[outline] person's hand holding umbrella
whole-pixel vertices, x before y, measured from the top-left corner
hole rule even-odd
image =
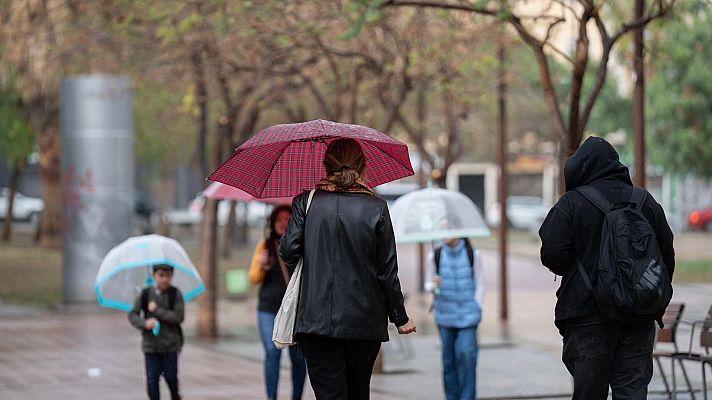
[[[155,318],[150,318],[146,320],[145,327],[148,330],[152,330],[155,328],[157,321]]]

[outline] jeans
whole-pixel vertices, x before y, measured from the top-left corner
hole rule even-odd
[[[368,400],[370,396],[370,381],[374,364],[380,349],[381,343],[376,341],[337,339],[313,335],[302,334],[298,337],[298,342],[303,351],[307,361],[311,384],[317,400]]]
[[[647,388],[653,373],[652,353],[655,339],[655,327],[653,321],[634,324],[622,324],[614,322],[604,322],[573,323],[569,322],[564,325],[563,348],[562,360],[574,379],[574,392],[573,399],[607,399],[609,386],[611,387],[613,400],[632,399],[642,400],[647,398]]]
[[[476,397],[476,371],[478,351],[477,336],[477,326],[462,328],[454,328],[438,326],[442,345],[442,358],[443,382],[446,400],[474,400]]]
[[[271,398],[276,397],[280,372],[280,364],[281,350],[276,347],[272,341],[272,336],[276,315],[268,312],[258,311],[258,328],[265,351],[264,374],[266,387],[267,397]],[[290,346],[289,351],[292,367],[292,399],[301,399],[306,377],[306,362],[304,357],[299,351],[297,346]]]
[[[146,380],[148,395],[150,400],[160,400],[159,384],[160,376],[163,375],[170,391],[172,400],[180,400],[180,396],[178,386],[178,380],[177,376],[178,372],[177,362],[178,356],[178,352],[171,352],[167,353],[145,353]]]

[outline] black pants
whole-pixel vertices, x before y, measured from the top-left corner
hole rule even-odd
[[[299,335],[298,340],[307,362],[307,371],[317,400],[368,400],[370,395],[370,382],[373,366],[379,351],[381,343],[376,341],[368,341],[335,339],[311,335]]]
[[[171,400],[180,400],[177,375],[178,373],[178,352],[170,352],[168,353],[145,353],[146,380],[148,396],[152,400],[160,400],[159,385],[160,376],[163,375],[171,393]]]
[[[648,385],[652,377],[653,369],[652,352],[654,344],[655,330],[654,321],[635,324],[623,324],[612,322],[570,322],[565,324],[563,343],[563,362],[574,379],[574,392],[573,399],[607,399],[609,385],[611,387],[613,400],[626,399],[646,399]]]

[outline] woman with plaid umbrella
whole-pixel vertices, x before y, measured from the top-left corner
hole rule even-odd
[[[309,191],[295,197],[292,206],[292,217],[281,240],[280,254],[288,267],[293,268],[303,256],[304,265],[295,328],[295,336],[306,358],[311,383],[317,399],[369,399],[371,373],[381,343],[388,340],[387,325],[389,320],[397,326],[400,334],[415,333],[416,327],[406,313],[399,280],[394,235],[386,202],[376,196],[365,180],[366,163],[362,149],[356,139],[335,139],[329,143],[322,162],[328,176],[318,181],[308,214],[306,208]]]

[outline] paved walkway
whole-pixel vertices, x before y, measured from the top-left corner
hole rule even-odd
[[[144,399],[143,367],[138,334],[127,324],[124,313],[92,307],[51,312],[44,312],[0,303],[0,399]],[[542,398],[570,398],[571,381],[560,360],[561,341],[552,324],[554,291],[558,284],[535,260],[512,257],[510,267],[510,322],[505,330],[498,320],[498,301],[496,260],[492,252],[484,252],[486,278],[489,288],[485,302],[485,315],[479,331],[481,348],[478,369],[478,397],[487,399]],[[188,341],[181,358],[180,373],[181,385],[185,399],[263,399],[262,354],[255,326],[255,300],[220,301],[221,340],[215,343],[199,342],[191,338],[195,322],[194,304],[190,304],[185,325]],[[410,293],[407,309],[419,326],[418,334],[407,337],[392,336],[393,340],[384,346],[385,374],[374,376],[372,386],[373,400],[418,399],[441,399],[439,342],[428,311],[429,297],[415,294],[412,283],[416,280],[406,248],[401,256],[403,285]],[[676,286],[675,301],[686,301],[688,319],[702,317],[711,301],[711,285],[690,284]],[[279,398],[289,398],[288,356],[284,358]],[[650,398],[661,398],[662,382],[655,372]],[[701,388],[699,366],[691,363],[688,368],[696,388]],[[309,388],[305,399],[314,399]],[[682,329],[680,339],[690,334]]]

